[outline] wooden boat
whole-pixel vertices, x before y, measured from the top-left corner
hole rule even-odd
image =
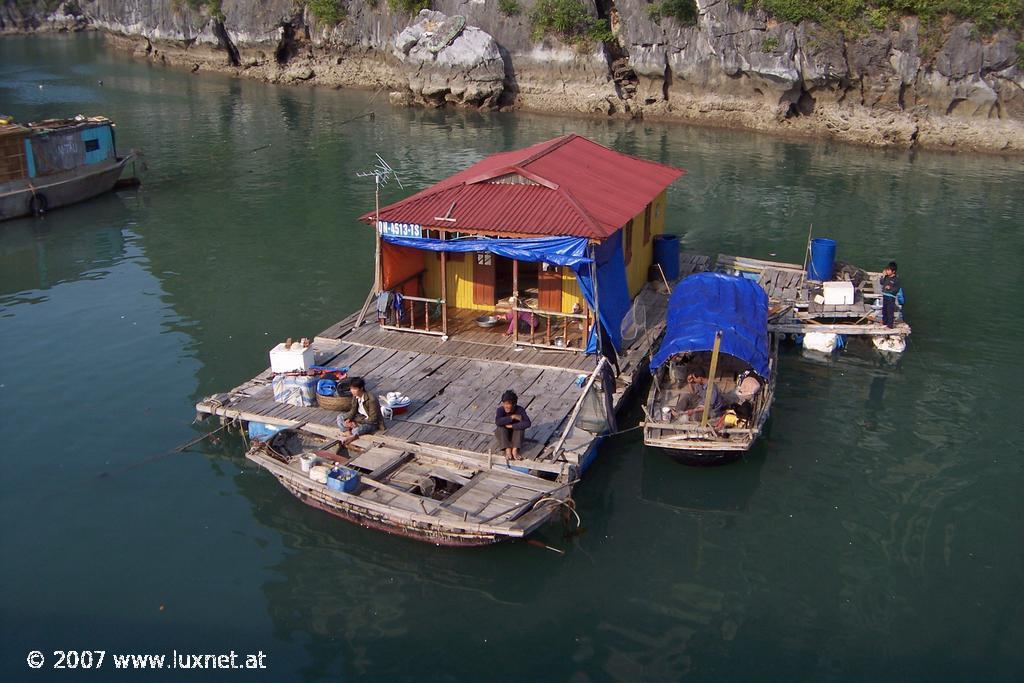
[[[645,409],[644,445],[665,449],[687,464],[720,464],[737,458],[750,448],[764,428],[773,401],[777,374],[778,338],[768,330],[768,299],[761,286],[746,278],[716,273],[699,273],[682,280],[673,292],[669,305],[665,336],[650,365],[653,377]],[[688,375],[702,373],[718,395],[724,412],[716,413],[687,382]],[[743,401],[740,384],[745,378],[748,386],[757,387],[752,398]]]
[[[360,473],[359,489],[340,493],[313,479],[291,455],[283,459],[258,447],[246,456],[269,472],[300,501],[366,527],[440,545],[481,545],[525,536],[568,506],[573,489],[596,458],[600,442],[616,429],[615,416],[646,372],[651,349],[663,330],[667,295],[661,281],[649,282],[655,238],[663,232],[668,187],[683,171],[621,154],[573,134],[518,150],[493,155],[423,191],[361,217],[376,230],[374,283],[362,309],[312,337],[311,354],[317,366],[345,367],[379,397],[396,390],[410,399],[403,412],[387,417],[385,430],[359,437],[346,451],[323,456]],[[203,398],[196,411],[241,423],[282,426],[327,444],[342,437],[335,412],[311,405],[283,403],[272,385],[278,379],[270,369],[230,391]],[[509,461],[495,446],[495,410],[505,389],[514,390],[532,419],[518,459]],[[635,325],[622,325],[630,312]]]
[[[487,545],[502,539],[524,538],[560,510],[572,510],[570,495],[573,483],[531,474],[521,465],[508,466],[503,458],[479,458],[459,450],[421,444],[414,449],[402,441],[381,436],[364,440],[360,445],[345,450],[328,437],[316,439],[307,433],[294,441],[300,448],[283,449],[262,441],[254,442],[245,457],[270,473],[300,501],[361,526],[438,545],[451,546]],[[356,475],[350,492],[313,480],[309,471],[312,458],[318,466]],[[551,471],[543,462],[530,465]]]
[[[118,157],[115,144],[114,124],[104,117],[79,117],[72,119],[47,120],[24,125],[12,123],[9,119],[0,119],[0,220],[40,214],[53,209],[85,200],[113,189],[127,163],[134,158],[134,152]]]

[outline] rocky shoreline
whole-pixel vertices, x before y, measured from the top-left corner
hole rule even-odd
[[[548,39],[536,44],[524,36],[524,27],[508,20],[492,33],[471,23],[488,24],[461,5],[463,15],[428,12],[412,18],[358,3],[343,23],[332,28],[319,27],[308,12],[285,1],[223,0],[221,17],[171,6],[174,0],[93,0],[43,15],[17,14],[11,1],[0,5],[0,32],[100,30],[110,46],[145,59],[198,72],[212,71],[277,83],[387,91],[393,104],[473,107],[485,110],[519,110],[679,121],[691,124],[751,130],[787,136],[821,138],[877,147],[916,148],[1024,155],[1024,74],[1016,64],[1015,36],[1005,33],[983,42],[967,29],[954,28],[930,68],[917,56],[917,20],[907,19],[881,43],[860,38],[855,50],[840,37],[807,39],[814,26],[776,25],[713,0],[698,0],[702,25],[675,29],[675,38],[641,33],[642,21],[627,22],[629,4],[619,1],[618,42],[629,47],[628,56],[609,54],[606,45],[583,49]],[[751,45],[736,45],[739,38],[754,42],[765,35],[778,37],[771,44],[793,43],[770,55]],[[720,38],[730,44],[731,54],[712,37],[723,26],[744,29]]]

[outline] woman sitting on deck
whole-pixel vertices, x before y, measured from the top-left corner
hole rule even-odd
[[[505,317],[509,322],[505,336],[511,336],[515,333],[517,322],[519,327],[520,331],[524,331],[524,323],[526,331],[535,330],[539,325],[539,319],[537,315],[527,310],[520,310],[524,308],[523,300],[514,296],[509,298],[510,311]]]
[[[361,436],[373,433],[384,427],[379,401],[372,393],[365,391],[365,381],[360,377],[353,377],[350,381],[350,391],[353,398],[351,407],[348,411],[337,418],[338,427],[343,429],[342,445],[346,446]]]
[[[496,426],[495,435],[498,447],[504,451],[507,458],[514,460],[520,459],[520,449],[523,443],[525,430],[531,426],[531,421],[524,408],[518,405],[518,396],[511,390],[506,390],[501,397],[501,404],[497,407],[495,420]]]

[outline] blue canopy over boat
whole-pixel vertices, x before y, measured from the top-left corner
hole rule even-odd
[[[747,362],[758,375],[767,380],[769,369],[769,355],[767,326],[768,298],[764,290],[755,282],[741,277],[716,273],[700,273],[689,276],[679,283],[672,294],[668,306],[666,330],[662,344],[649,365],[653,373],[675,354],[687,352],[709,351],[713,349],[716,332],[722,331],[721,351]]]

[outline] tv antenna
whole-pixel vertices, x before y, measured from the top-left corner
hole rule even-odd
[[[367,311],[375,297],[380,294],[382,287],[381,264],[381,246],[380,205],[379,196],[381,187],[387,184],[393,178],[400,188],[405,189],[397,172],[379,154],[375,154],[376,162],[373,171],[356,172],[358,178],[373,177],[375,181],[375,215],[374,219],[375,237],[374,285],[367,298],[355,327],[359,327],[363,324]]]

